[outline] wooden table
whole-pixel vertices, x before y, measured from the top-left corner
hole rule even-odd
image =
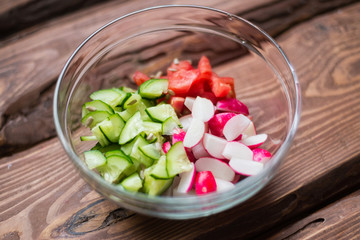
[[[142,216],[117,206],[101,197],[82,180],[69,160],[56,137],[52,120],[52,99],[55,81],[66,60],[86,36],[110,20],[134,10],[160,4],[192,3],[192,1],[139,0],[121,1],[41,0],[2,0],[0,6],[0,239],[223,239],[360,239],[360,3],[354,0],[305,1],[301,0],[280,1],[276,0],[210,1],[200,0],[195,4],[216,7],[239,15],[262,27],[276,39],[289,57],[297,72],[302,89],[303,105],[301,122],[292,147],[278,175],[259,193],[249,201],[222,213],[210,217],[183,221],[165,220]]]

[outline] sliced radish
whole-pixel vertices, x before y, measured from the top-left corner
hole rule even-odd
[[[246,138],[241,140],[240,142],[246,145],[251,149],[257,148],[265,142],[267,138],[267,134],[259,134],[254,136],[248,137]]]
[[[236,174],[232,182],[233,183],[235,184],[240,181],[241,177],[241,175],[240,174]]]
[[[198,96],[195,100],[193,104],[192,111],[192,116],[204,122],[206,122],[210,120],[214,115],[215,109],[213,104],[209,99],[203,98]]]
[[[190,148],[191,148],[198,144],[201,140],[202,139],[205,132],[205,126],[204,122],[196,118],[193,118],[191,122],[188,130],[186,133],[183,143],[185,147]]]
[[[229,165],[222,161],[214,158],[205,157],[198,159],[195,163],[195,167],[198,172],[207,171],[211,171],[214,176],[214,177],[222,179],[226,181],[231,181],[234,179],[235,173],[229,166]]]
[[[192,152],[195,158],[198,159],[202,157],[210,157],[209,153],[206,151],[203,145],[203,142],[201,141],[200,140],[199,144],[198,144],[192,148]]]
[[[247,128],[244,131],[242,135],[243,135],[243,139],[247,138],[248,137],[256,135],[256,130],[253,122],[251,121]]]
[[[195,181],[196,172],[194,163],[191,163],[192,167],[191,170],[186,172],[180,173],[180,181],[177,187],[177,192],[183,193],[187,193],[188,192],[192,189],[194,181]]]
[[[190,125],[192,118],[193,118],[191,114],[190,114],[183,116],[180,118],[179,119],[182,126],[182,129],[185,131],[187,131]]]
[[[245,145],[239,142],[228,142],[226,145],[222,154],[225,158],[229,159],[229,160],[233,158],[238,158],[240,159],[252,161],[253,159],[253,153],[251,149]]]
[[[174,144],[179,141],[184,141],[184,140],[186,133],[184,130],[180,129],[175,129],[173,133],[172,140],[172,144]]]
[[[246,115],[249,115],[249,111],[247,106],[236,98],[229,98],[227,99],[219,100],[216,105],[217,110],[224,111],[233,112]]]
[[[163,150],[165,154],[168,152],[171,147],[171,146],[170,142],[165,142],[162,147],[162,151]]]
[[[217,187],[217,192],[222,192],[227,191],[234,188],[235,186],[232,182],[226,181],[222,179],[216,178],[215,176],[215,179]]]
[[[215,114],[209,121],[208,123],[209,127],[210,130],[213,135],[221,137],[224,136],[223,131],[225,124],[233,117],[237,115],[234,113],[218,113],[220,114]]]
[[[229,120],[227,122],[224,127],[223,132],[223,133],[225,137],[228,141],[231,141],[239,137],[245,130],[249,125],[251,121],[244,115],[242,114],[240,114],[233,117]]]
[[[195,185],[195,190],[198,195],[207,194],[205,193],[215,192],[217,189],[217,187],[215,179],[211,171],[201,171],[203,172],[199,172],[196,174]]]
[[[235,172],[246,176],[250,176],[258,174],[263,168],[263,163],[252,161],[245,160],[237,158],[233,158],[229,161],[229,165]]]
[[[195,162],[197,160],[194,155],[191,149],[189,148],[185,148],[186,153],[188,158],[190,162]]]
[[[211,156],[216,158],[223,159],[224,157],[222,154],[227,143],[228,143],[225,139],[206,133],[205,132],[203,140],[203,144],[205,149]]]
[[[196,98],[190,97],[186,97],[184,103],[185,106],[191,111],[192,111],[193,106],[195,99]]]
[[[253,160],[257,162],[261,162],[264,163],[268,161],[272,156],[271,153],[264,149],[258,148],[252,150],[253,152]]]

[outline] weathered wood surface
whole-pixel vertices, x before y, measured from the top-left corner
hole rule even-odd
[[[153,1],[114,1],[92,7],[58,19],[52,20],[36,27],[25,30],[6,40],[0,42],[0,154],[9,154],[55,136],[54,126],[52,119],[52,110],[49,104],[52,100],[53,87],[61,69],[67,59],[78,45],[92,32],[109,21],[131,11],[150,6],[165,4],[194,3],[190,1],[167,1],[163,0]],[[335,9],[353,2],[353,0],[309,1],[296,0],[286,1],[267,0],[255,1],[249,0],[238,3],[238,1],[225,1],[218,0],[209,2],[204,0],[195,4],[215,7],[235,13],[248,19],[262,27],[272,35],[275,36],[297,23],[304,21],[318,14]],[[43,126],[39,132],[38,125]],[[33,1],[27,0],[28,5]]]
[[[51,238],[102,239],[238,239],[246,238],[261,239],[271,229],[288,224],[297,219],[360,186],[360,49],[360,26],[359,21],[360,3],[308,21],[279,36],[277,40],[288,55],[298,73],[303,93],[303,111],[300,127],[289,155],[279,173],[266,188],[249,201],[228,211],[206,218],[184,221],[172,221],[145,217],[123,209],[102,198],[80,179],[56,138],[44,142],[28,150],[0,159],[0,237],[7,239],[47,239]],[[285,238],[301,229],[305,225],[295,223],[287,235],[271,235]],[[221,72],[231,72],[231,62],[218,67]],[[342,225],[338,225],[340,229],[333,228],[334,234],[328,235],[330,239],[341,234]],[[360,226],[356,216],[347,216],[355,226]],[[310,233],[306,236],[319,236],[320,232]],[[301,235],[293,235],[295,239],[301,239]]]

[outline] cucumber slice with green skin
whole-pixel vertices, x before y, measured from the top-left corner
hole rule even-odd
[[[106,162],[106,167],[102,172],[103,175],[105,180],[111,183],[117,182],[117,181],[121,180],[121,178],[125,176],[124,171],[130,167],[131,167],[133,163],[130,159],[131,158],[126,158],[121,156],[115,155],[113,155],[106,158],[107,164]]]
[[[114,89],[104,89],[93,92],[90,96],[90,99],[95,100],[100,100],[106,103],[112,107],[121,106],[126,96],[126,94],[121,92]]]
[[[151,176],[150,173],[152,169],[152,167],[148,168],[144,171],[144,181],[143,192],[149,195],[149,196],[153,196],[160,195],[164,192],[170,187],[173,182],[173,178],[163,180],[161,179],[156,179]]]
[[[176,123],[180,126],[181,126],[181,124],[177,116],[173,107],[169,104],[164,104],[160,105],[156,105],[158,106],[148,108],[145,110],[146,112],[153,121],[157,122],[161,122],[161,123],[168,119],[170,117],[172,117]]]
[[[96,125],[104,120],[110,116],[110,113],[106,111],[94,111],[88,113],[83,117],[81,121],[84,126],[92,128],[96,126]]]
[[[84,154],[85,162],[89,169],[91,170],[96,168],[100,168],[105,166],[107,161],[103,153],[98,150],[88,150],[90,151],[85,151]]]
[[[182,141],[180,141],[171,146],[170,150],[168,151],[166,155],[167,159],[167,163],[166,167],[169,177],[173,177],[180,173],[189,171],[193,168],[192,167],[191,163],[188,158],[183,144]]]
[[[97,139],[101,146],[105,146],[110,145],[111,142],[109,140],[104,134],[99,126],[100,125],[96,125],[91,131],[92,132],[94,136],[96,136]]]
[[[133,89],[128,87],[122,86],[124,87],[121,87],[118,89],[124,92],[130,93],[134,93],[137,91]]]
[[[126,109],[130,107],[136,106],[140,103],[141,99],[142,99],[140,95],[136,94],[133,94],[127,93],[130,94],[130,97],[126,99],[126,100],[123,105],[123,108]]]
[[[157,134],[162,133],[162,124],[160,123],[148,121],[143,121],[143,127],[144,127],[143,131],[148,135],[151,133],[153,134]]]
[[[118,150],[120,150],[120,146],[117,144],[111,144],[107,146],[102,146],[100,145],[102,144],[98,143],[90,150],[98,150],[103,153],[105,153],[109,151]]]
[[[168,89],[168,80],[164,79],[151,79],[141,84],[138,91],[140,95],[144,98],[153,99],[161,98]]]
[[[97,111],[105,111],[113,115],[114,111],[109,105],[104,102],[100,100],[93,100],[95,101],[86,102],[82,107],[82,117],[83,117],[90,112]]]
[[[140,112],[136,112],[126,123],[120,135],[119,142],[120,145],[122,145],[130,141],[135,138],[138,134],[142,132],[144,128],[143,125],[143,121],[142,121]]]
[[[166,155],[165,157],[164,155],[160,157],[156,163],[156,164],[153,165],[150,172],[150,176],[156,179],[170,179],[169,175],[168,175],[166,167],[167,167],[166,161],[167,163]]]
[[[118,149],[114,150],[112,150],[105,152],[105,157],[108,157],[114,155],[125,157],[125,158],[128,157],[122,150]]]
[[[162,124],[162,134],[165,135],[173,135],[174,131],[174,129],[179,128],[179,126],[177,122],[175,121],[173,117],[169,117],[169,118],[165,120]]]
[[[118,113],[123,120],[127,122],[135,113],[139,111],[141,115],[142,120],[146,121],[151,120],[150,118],[145,111],[146,107],[144,103],[142,98],[137,105],[133,105],[129,107],[123,111],[122,111]]]
[[[80,139],[82,141],[97,141],[97,140],[96,136],[81,136]]]
[[[155,100],[145,99],[143,98],[141,101],[143,102],[146,108],[156,106],[157,105]]]
[[[121,117],[116,113],[110,116],[105,120],[100,123],[99,122],[99,127],[103,133],[107,138],[110,142],[117,143],[119,140],[120,134],[125,124]]]
[[[143,154],[139,149],[141,147],[145,146],[149,144],[141,135],[136,136],[136,140],[132,148],[131,152],[129,156],[137,160],[146,167],[148,167],[152,165],[154,161],[150,158]]]
[[[121,150],[128,156],[130,156],[131,153],[134,145],[137,139],[136,138],[134,139],[128,143],[127,143],[123,145],[121,145]]]
[[[159,150],[155,145],[156,144],[146,144],[148,145],[140,146],[139,145],[139,150],[146,156],[154,160],[156,160],[160,158],[161,156],[161,154]]]
[[[132,192],[138,192],[143,186],[143,180],[142,180],[137,172],[136,172],[131,175],[125,178],[120,184],[125,190]]]

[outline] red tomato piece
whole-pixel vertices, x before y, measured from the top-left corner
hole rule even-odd
[[[226,97],[230,92],[232,90],[230,85],[223,82],[222,81],[220,77],[219,77],[215,74],[213,74],[209,83],[212,91],[217,98]]]
[[[200,72],[200,78],[206,79],[210,79],[212,75],[212,70],[209,59],[207,57],[203,56],[202,56],[198,64],[198,68]]]
[[[169,101],[169,102],[172,106],[177,114],[180,114],[182,112],[184,105],[185,99],[184,97],[172,96]]]
[[[180,69],[179,71],[175,72],[170,76],[168,76],[169,78],[169,84],[168,88],[174,92],[176,94],[182,95],[186,95],[188,92],[193,83],[194,82],[199,78],[200,74],[199,70],[196,69],[192,70],[188,70]]]
[[[147,75],[139,71],[136,71],[133,76],[133,79],[135,83],[139,86],[146,81],[150,79]]]
[[[167,72],[168,77],[169,77],[179,70],[183,69],[184,70],[192,70],[193,68],[190,62],[186,60],[182,61],[177,62],[179,63],[174,63],[174,62],[168,67]]]

